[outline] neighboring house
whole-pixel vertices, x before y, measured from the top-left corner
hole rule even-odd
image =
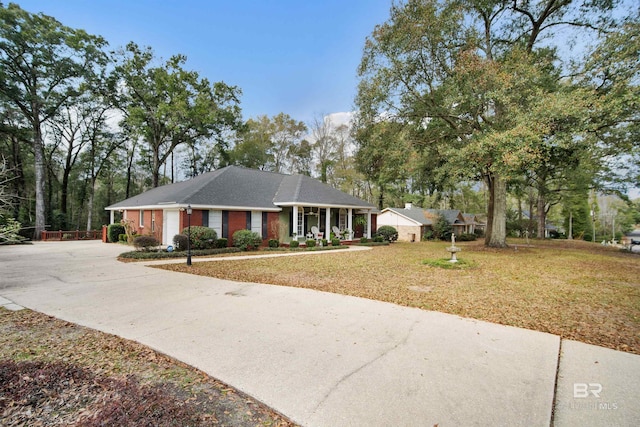
[[[384,225],[393,226],[398,232],[398,240],[405,241],[420,241],[431,230],[439,215],[443,215],[447,221],[452,227],[453,232],[457,235],[465,233],[473,233],[475,228],[482,225],[477,219],[476,215],[469,214],[464,214],[458,210],[444,210],[426,209],[415,207],[410,203],[406,203],[404,208],[386,208],[378,215],[376,223],[378,227]]]
[[[546,220],[545,225],[544,238],[551,238],[554,234],[556,235],[562,231],[557,226],[550,222]],[[531,215],[531,212],[527,210],[522,210],[522,218],[528,220],[536,222],[536,227],[537,225],[538,215]],[[537,232],[537,229],[534,229],[534,232]]]
[[[355,224],[367,224],[355,229],[368,238],[375,229],[375,206],[331,187],[305,175],[287,175],[233,166],[229,166],[218,170],[200,175],[190,180],[158,187],[107,207],[111,214],[111,223],[115,223],[115,212],[121,212],[122,219],[130,223],[137,234],[153,235],[165,245],[172,244],[173,236],[182,232],[189,222],[193,226],[206,226],[214,229],[219,237],[228,238],[231,245],[234,231],[245,229],[253,230],[262,236],[263,240],[275,239],[289,243],[294,235],[300,240],[305,238],[315,225],[326,239],[334,226],[342,230],[354,230]],[[189,205],[193,210],[189,219],[186,210]]]

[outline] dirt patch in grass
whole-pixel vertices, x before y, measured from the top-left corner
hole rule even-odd
[[[633,353],[640,354],[640,256],[591,243],[574,241],[531,241],[529,246],[518,240],[509,242],[511,246],[505,249],[486,248],[479,242],[459,242],[458,258],[472,264],[473,268],[461,270],[446,270],[425,265],[423,261],[440,259],[447,256],[446,243],[397,243],[369,251],[347,252],[304,257],[304,262],[293,262],[286,258],[255,259],[200,263],[189,268],[182,265],[161,266],[167,269],[233,280],[308,288],[384,301],[556,334],[562,337]],[[429,289],[429,292],[417,292],[416,289]]]
[[[71,425],[94,426],[114,425],[195,426],[225,425],[230,426],[291,426],[295,425],[266,406],[195,369],[139,344],[27,310],[13,312],[0,308],[0,416],[2,425]]]

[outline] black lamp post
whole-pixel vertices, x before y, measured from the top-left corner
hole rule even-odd
[[[187,263],[186,261],[187,266],[191,266],[192,265],[191,252],[191,247],[190,243],[191,237],[191,233],[190,229],[191,223],[191,219],[192,209],[190,204],[188,204],[186,212],[187,212],[188,220],[188,231],[187,252]]]

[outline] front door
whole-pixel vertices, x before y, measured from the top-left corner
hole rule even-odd
[[[163,225],[163,245],[173,245],[173,238],[175,235],[180,233],[180,212],[177,210],[165,210],[164,212]]]

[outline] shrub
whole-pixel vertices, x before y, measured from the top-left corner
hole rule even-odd
[[[321,242],[323,247],[329,246],[328,245],[328,240],[326,239],[322,239]]]
[[[126,259],[155,259],[178,258],[183,258],[187,255],[183,252],[151,251],[147,252],[141,251],[133,251],[120,254],[119,258]],[[210,256],[214,255],[240,252],[240,249],[233,247],[229,248],[218,248],[192,251],[192,256]]]
[[[269,247],[272,248],[278,248],[279,246],[279,241],[276,239],[269,239],[268,244]]]
[[[217,239],[217,234],[214,229],[208,227],[198,226],[190,226],[190,235],[191,249],[207,249],[215,247],[215,242]],[[183,229],[182,234],[189,236],[189,226]]]
[[[120,241],[119,239],[120,235],[124,234],[125,236],[125,241],[126,239],[126,231],[124,226],[120,224],[111,224],[108,226],[107,233],[108,241],[114,243]]]
[[[366,243],[370,240],[366,237],[364,236],[360,238],[360,243]]]
[[[216,240],[215,247],[218,248],[226,248],[228,245],[228,239],[226,238],[220,238]]]
[[[311,239],[307,239],[309,240],[306,240],[306,245],[308,248],[312,248],[316,246],[316,244],[315,240]]]
[[[299,241],[295,240],[292,240],[290,243],[290,248],[298,248],[299,246]]]
[[[332,238],[331,241],[331,245],[334,246],[340,246],[341,242],[339,238]]]
[[[433,231],[429,229],[430,230],[426,230],[422,236],[422,241],[426,241],[434,239],[433,238]]]
[[[475,234],[471,233],[464,233],[457,236],[457,240],[462,241],[475,241],[477,238]]]
[[[384,226],[379,227],[376,234],[384,239],[385,241],[392,242],[396,241],[398,238],[398,232],[394,227],[386,225],[382,225]]]
[[[250,230],[239,230],[234,233],[232,237],[233,245],[239,248],[244,251],[252,250],[258,248],[262,242],[261,236],[257,233]]]
[[[151,236],[137,236],[134,240],[133,244],[137,250],[148,251],[155,247],[159,246],[159,242],[155,237]]]
[[[385,241],[384,237],[380,235],[375,235],[373,239],[373,242],[380,243]]]
[[[173,238],[174,249],[178,251],[183,251],[187,249],[188,239],[187,235],[181,234],[176,234]]]
[[[452,232],[452,227],[450,223],[446,219],[444,215],[440,214],[437,217],[437,218],[432,227],[434,238],[442,240],[450,240]]]

